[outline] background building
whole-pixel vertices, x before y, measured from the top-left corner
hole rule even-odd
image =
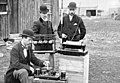
[[[36,20],[38,20],[40,16],[39,15],[39,8],[41,4],[46,4],[48,7],[50,11],[49,12],[49,21],[50,19],[53,23],[53,27],[56,28],[57,23],[58,25],[59,19],[59,0],[0,0],[0,37],[1,39],[8,38],[9,36],[9,34],[20,33],[24,30],[23,29],[27,28],[31,28],[33,26],[33,22]]]
[[[67,7],[70,1],[71,3],[72,1],[77,3],[77,7],[78,7],[76,12],[78,15],[82,15],[85,16],[89,14],[90,12],[92,16],[102,15],[103,16],[110,15],[114,9],[115,10],[117,11],[120,7],[120,0],[60,0],[60,9],[63,5],[63,9],[65,9],[65,11],[67,14],[66,9],[67,11]],[[61,4],[62,1],[63,4]]]

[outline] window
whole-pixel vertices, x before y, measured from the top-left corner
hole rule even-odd
[[[7,14],[7,0],[0,0],[0,14]]]

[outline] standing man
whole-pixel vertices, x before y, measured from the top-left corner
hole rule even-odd
[[[32,29],[33,30],[35,34],[54,34],[52,24],[52,22],[48,20],[48,16],[49,8],[48,10],[46,5],[41,5],[40,8],[40,17],[38,21],[35,21],[33,26]]]
[[[54,34],[53,27],[52,26],[52,22],[48,20],[48,14],[49,10],[46,5],[41,5],[40,8],[40,16],[39,20],[34,22],[32,29],[34,32],[34,34]],[[47,50],[45,49],[50,50],[52,48],[51,45],[47,45],[47,46],[44,45],[39,48],[41,50]]]
[[[20,42],[13,47],[10,53],[10,63],[7,73],[6,71],[5,79],[5,83],[28,83],[28,76],[34,74],[34,66],[29,63],[32,63],[37,66],[42,67],[44,67],[46,64],[46,62],[38,59],[38,57],[37,59],[33,53],[32,49],[30,45],[31,45],[32,39],[34,35],[33,31],[28,29],[25,29],[21,35],[22,38]]]
[[[75,14],[75,11],[77,7],[76,8],[76,3],[74,2],[70,2],[68,6],[69,12],[69,14],[63,17],[62,23],[61,21],[60,24],[59,24],[57,32],[58,32],[58,36],[63,39],[63,42],[67,40],[70,41],[78,41],[84,38],[85,34],[86,34],[86,30],[83,22],[81,18]]]
[[[46,5],[41,5],[40,8],[40,17],[38,21],[35,21],[33,26],[32,29],[33,30],[35,34],[44,34],[42,35],[47,34],[54,34],[53,27],[52,26],[52,22],[48,20],[48,14],[49,10]],[[42,50],[49,50],[53,49],[52,45],[50,44],[44,45],[46,44],[43,44],[37,49]],[[54,58],[52,52],[49,57],[51,67],[52,66],[54,66]]]

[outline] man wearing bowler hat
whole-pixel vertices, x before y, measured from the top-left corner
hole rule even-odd
[[[69,12],[69,14],[63,17],[63,20],[61,20],[60,24],[59,24],[57,32],[58,32],[59,37],[63,39],[63,42],[67,40],[70,41],[78,41],[84,38],[85,34],[86,34],[86,30],[83,22],[81,18],[75,14],[75,11],[77,7],[76,8],[76,3],[74,2],[70,2],[68,6]]]
[[[39,10],[40,14],[40,18],[36,21],[33,23],[33,25],[32,29],[34,32],[34,34],[44,34],[42,35],[46,34],[44,35],[49,34],[54,34],[53,27],[52,26],[52,22],[48,20],[48,14],[49,10],[46,5],[42,4],[40,7],[40,12]],[[42,44],[38,47],[37,45],[36,48],[38,50],[45,50],[43,51],[48,50],[54,49],[52,47],[52,45],[48,44],[47,45],[43,44]],[[51,53],[49,57],[50,63],[54,61],[50,58],[53,58],[53,56]]]
[[[34,66],[30,64],[32,63],[37,66],[42,67],[46,66],[46,62],[38,59],[39,58],[34,57],[36,56],[34,55],[30,44],[31,44],[32,40],[34,36],[34,32],[33,31],[29,29],[25,29],[24,31],[23,29],[23,33],[20,36],[22,37],[21,41],[15,45],[12,49],[10,53],[10,63],[7,73],[6,71],[5,79],[5,83],[28,83],[28,76],[34,74]]]
[[[34,22],[32,29],[34,32],[34,34],[54,34],[53,27],[52,26],[52,22],[48,20],[48,14],[49,10],[46,5],[41,5],[40,8],[40,16],[39,20]],[[38,49],[43,50],[47,49],[48,50],[52,48],[50,45],[44,46],[45,45],[42,46]]]
[[[40,8],[40,16],[39,20],[35,21],[33,25],[32,30],[33,30],[35,34],[54,34],[52,24],[52,22],[48,20],[48,14],[49,10],[46,5],[41,5]]]

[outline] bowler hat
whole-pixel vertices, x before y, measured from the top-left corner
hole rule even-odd
[[[49,8],[48,10],[46,5],[41,5],[40,8],[40,12],[45,14],[50,11],[49,10]]]
[[[22,34],[19,35],[21,36],[25,36],[33,38],[34,36],[34,32],[33,31],[29,29],[24,29],[26,30],[23,30]]]
[[[68,6],[69,9],[76,9],[76,3],[74,2],[70,2]]]

